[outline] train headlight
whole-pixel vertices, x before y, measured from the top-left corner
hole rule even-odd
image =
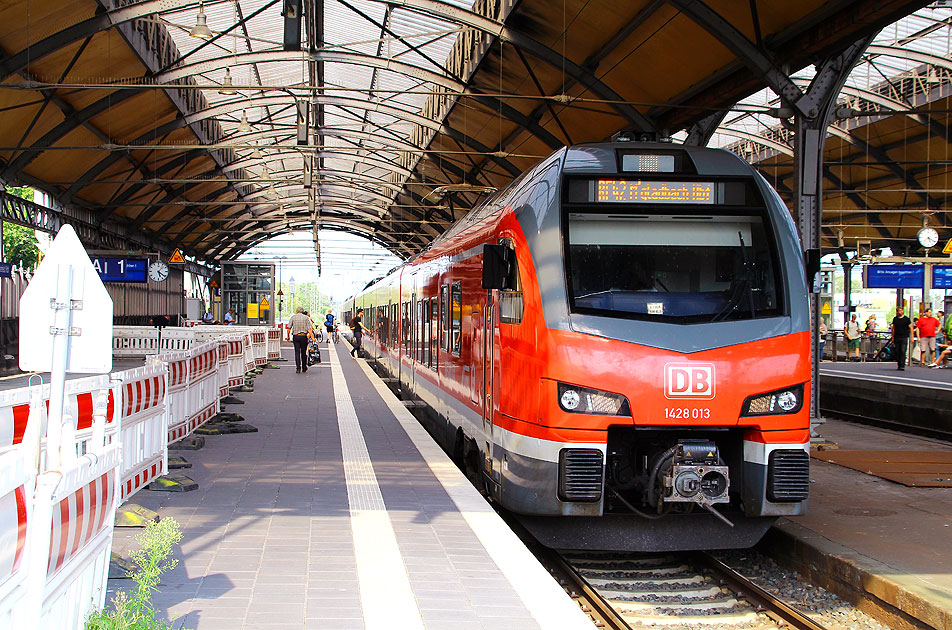
[[[573,411],[576,410],[580,403],[581,399],[578,391],[571,389],[567,389],[560,395],[560,403],[563,408],[569,411]]]
[[[594,389],[559,383],[558,388],[559,404],[560,408],[567,412],[600,415],[610,415],[627,416],[631,415],[629,403],[626,397],[621,395]]]
[[[742,408],[741,416],[779,415],[796,413],[802,408],[803,398],[803,384],[749,397],[745,401]]]

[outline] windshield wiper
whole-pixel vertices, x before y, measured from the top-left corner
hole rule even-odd
[[[716,322],[721,321],[735,311],[746,293],[749,301],[751,320],[755,317],[755,312],[753,293],[753,285],[754,265],[750,261],[747,254],[742,233],[738,232],[739,239],[743,258],[743,266],[744,272],[739,281],[736,275],[731,286],[731,292],[728,302],[723,309],[716,314],[711,321]]]

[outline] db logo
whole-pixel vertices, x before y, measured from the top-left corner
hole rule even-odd
[[[715,365],[708,363],[670,363],[665,365],[664,385],[666,398],[713,399],[715,395]]]

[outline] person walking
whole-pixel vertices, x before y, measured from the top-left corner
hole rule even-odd
[[[931,308],[927,308],[924,315],[917,320],[916,325],[919,337],[920,357],[920,365],[926,365],[932,362],[935,354],[936,344],[936,333],[941,324],[938,319],[933,316],[933,312]]]
[[[893,319],[890,326],[891,332],[891,339],[894,344],[896,355],[898,370],[904,370],[906,361],[906,353],[910,338],[913,333],[913,327],[911,322],[908,317],[904,315],[904,310],[901,306],[897,308],[897,314]]]
[[[824,351],[826,340],[827,335],[829,331],[828,326],[826,323],[825,319],[821,316],[819,326],[819,352],[818,356],[820,361],[824,360],[823,359]]]
[[[313,327],[313,323],[311,319],[305,315],[303,307],[298,307],[295,314],[289,320],[294,350],[296,369],[297,374],[308,370],[307,363],[307,351],[308,341]]]
[[[861,339],[859,326],[856,313],[853,313],[850,320],[847,323],[844,330],[848,342],[847,351],[847,359],[852,359],[855,350],[856,361],[860,359],[860,343]]]
[[[355,316],[351,321],[350,326],[354,335],[354,346],[351,351],[351,356],[356,357],[356,353],[360,351],[363,333],[365,329],[362,322],[363,309],[358,309]]]

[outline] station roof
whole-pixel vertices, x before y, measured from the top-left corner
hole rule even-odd
[[[791,191],[789,141],[763,76],[768,65],[808,80],[812,63],[884,28],[888,49],[868,52],[867,82],[844,95],[855,114],[841,120],[827,144],[826,247],[869,234],[878,246],[904,244],[923,211],[944,227],[945,181],[948,159],[949,9],[922,9],[902,32],[888,30],[927,3],[922,0],[802,0],[797,3],[725,0],[562,0],[284,0],[12,0],[0,6],[0,176],[9,183],[31,184],[49,193],[69,212],[105,229],[123,229],[181,249],[201,263],[234,258],[265,239],[286,231],[313,230],[316,252],[318,229],[335,229],[365,235],[404,258],[421,250],[492,187],[499,187],[562,144],[603,140],[621,130],[660,132],[679,139],[712,120],[721,124],[711,143],[732,148],[758,164],[782,193]],[[300,50],[288,50],[285,13],[302,12]],[[946,41],[915,56],[909,41]],[[756,112],[737,104],[755,102]]]

